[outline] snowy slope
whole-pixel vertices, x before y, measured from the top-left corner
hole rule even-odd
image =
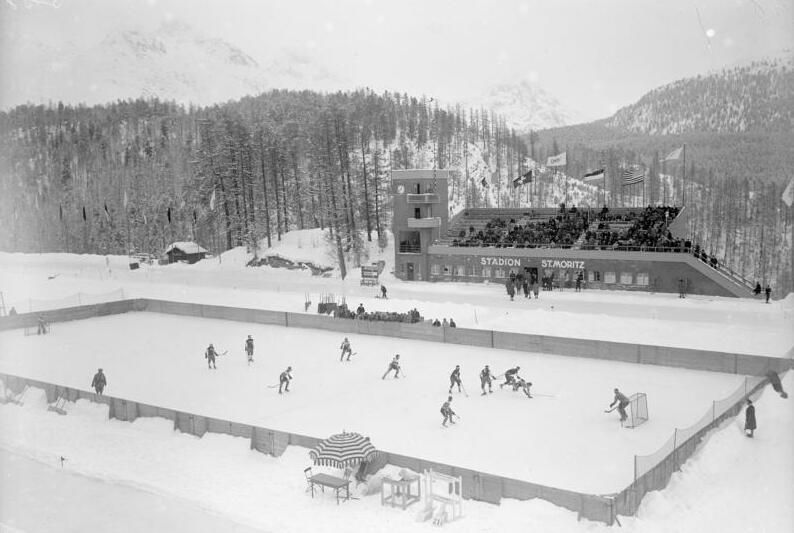
[[[560,127],[576,122],[575,114],[564,106],[552,95],[536,83],[524,79],[517,82],[508,82],[495,85],[488,90],[479,98],[471,103],[476,107],[480,106],[490,109],[505,117],[508,127],[512,128],[521,133],[526,133],[532,130]]]

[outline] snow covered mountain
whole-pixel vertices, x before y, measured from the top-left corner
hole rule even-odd
[[[644,134],[677,134],[693,132],[731,133],[754,132],[790,132],[794,127],[794,53],[789,50],[777,57],[773,57],[691,78],[682,79],[650,91],[634,104],[621,109],[612,117],[606,121],[606,126]]]
[[[328,72],[309,58],[282,51],[277,59],[263,66],[248,54],[225,41],[208,37],[182,22],[169,22],[152,32],[126,31],[108,35],[100,42],[85,49],[69,47],[58,50],[29,41],[17,43],[7,56],[4,90],[0,97],[0,107],[7,108],[27,102],[40,103],[55,102],[97,104],[128,98],[150,97],[204,105],[221,102],[273,88],[306,88],[321,89],[336,84]]]
[[[570,110],[565,108],[557,99],[538,85],[525,79],[515,83],[502,83],[491,88],[476,101],[474,105],[488,108],[505,117],[508,126],[521,133],[525,133],[534,130],[565,126],[575,121],[574,113]]]

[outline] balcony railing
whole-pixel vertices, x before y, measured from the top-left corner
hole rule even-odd
[[[407,194],[406,199],[408,204],[435,204],[439,203],[439,195],[435,193],[425,193],[421,194]]]
[[[436,228],[440,227],[441,223],[440,217],[431,217],[427,218],[407,218],[407,224],[409,228],[418,229]]]
[[[421,253],[421,244],[405,243],[400,243],[399,248],[399,253]]]

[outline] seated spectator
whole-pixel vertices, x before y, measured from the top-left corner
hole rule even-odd
[[[442,322],[442,326],[444,327],[448,327],[450,325],[445,317]]]
[[[439,327],[441,326],[441,322],[436,318],[432,323],[433,326],[435,327]]]
[[[9,312],[9,316],[13,316],[17,315],[17,312],[14,306],[12,306]],[[759,294],[760,292],[760,285],[759,287]]]
[[[454,328],[456,328],[456,324],[452,318],[450,318],[449,323],[449,327]]]
[[[365,313],[365,309],[362,302],[360,304],[357,309],[356,314],[359,316],[363,315]]]

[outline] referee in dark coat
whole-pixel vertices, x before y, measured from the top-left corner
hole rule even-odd
[[[752,438],[754,430],[757,428],[755,413],[755,409],[753,403],[750,399],[747,399],[747,406],[745,412],[745,426],[746,436]]]

